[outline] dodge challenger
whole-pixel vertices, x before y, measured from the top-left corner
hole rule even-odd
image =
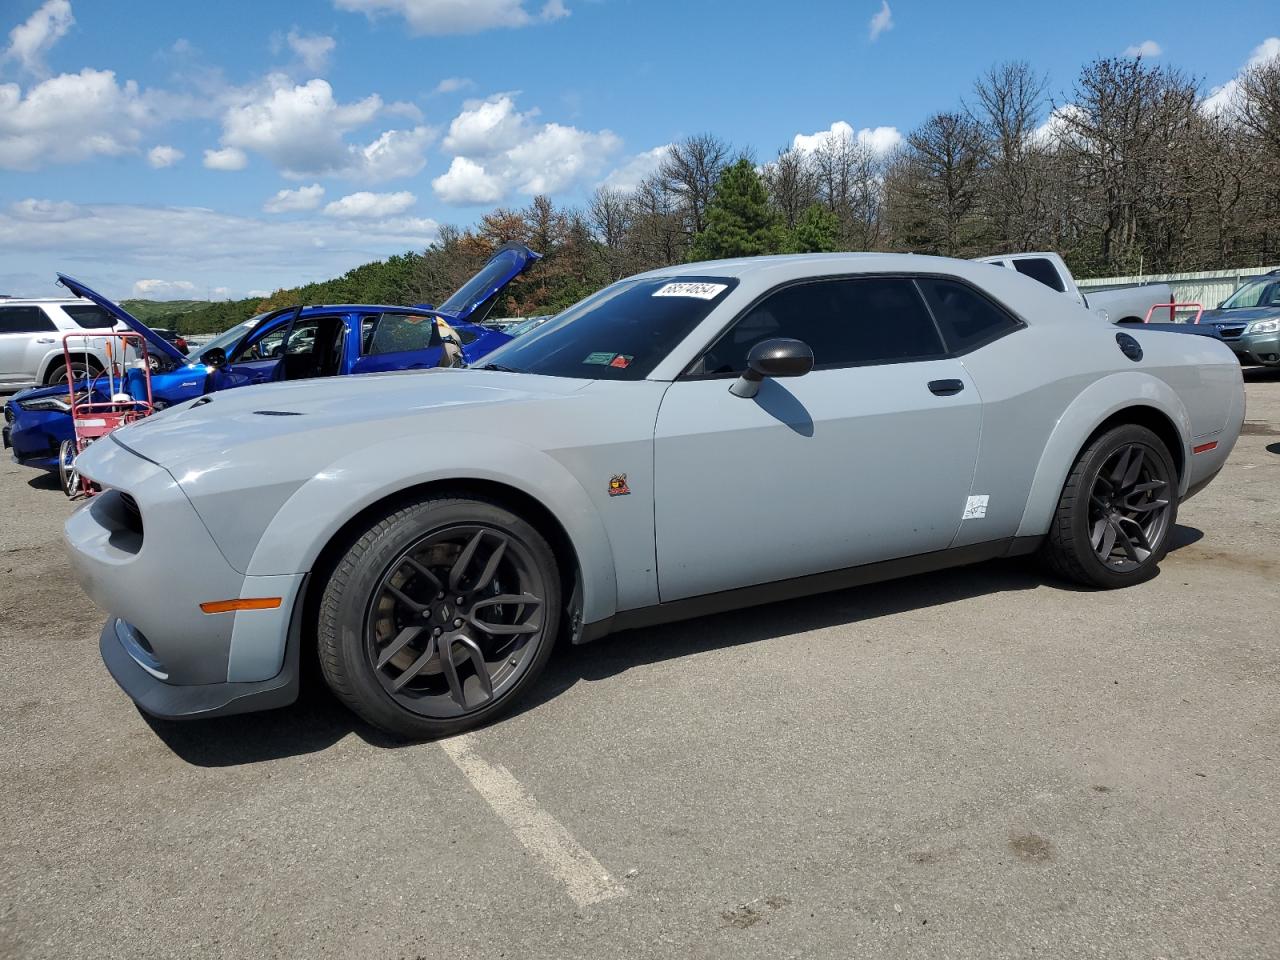
[[[509,708],[535,681],[559,637],[578,644],[621,630],[1000,557],[1038,554],[1053,574],[1093,588],[1126,588],[1156,575],[1181,504],[1220,472],[1243,424],[1244,396],[1240,365],[1220,341],[1104,324],[1067,298],[1018,272],[952,259],[886,254],[829,254],[757,258],[681,265],[618,281],[469,367],[275,384],[204,396],[116,432],[81,455],[80,470],[104,490],[67,519],[64,533],[80,583],[108,614],[99,650],[113,678],[143,710],[161,717],[204,717],[283,706],[297,697],[304,658],[314,658],[335,695],[372,724],[411,738],[441,737],[483,723]]]

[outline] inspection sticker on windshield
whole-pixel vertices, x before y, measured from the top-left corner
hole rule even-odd
[[[987,508],[989,500],[989,495],[969,496],[962,516],[962,520],[976,519],[981,519],[986,517]]]
[[[727,288],[727,284],[702,282],[673,282],[665,285],[653,293],[653,297],[690,297],[705,300],[712,300]]]
[[[613,352],[592,352],[581,362],[585,364],[598,365],[609,365],[617,355]]]

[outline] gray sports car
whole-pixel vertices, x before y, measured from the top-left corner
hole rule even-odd
[[[65,523],[70,553],[82,585],[109,614],[99,648],[112,676],[145,711],[164,717],[209,716],[283,706],[298,694],[301,660],[314,656],[335,694],[371,723],[414,738],[447,735],[489,720],[532,685],[560,635],[579,643],[619,630],[993,558],[1038,552],[1057,574],[1096,588],[1126,587],[1155,575],[1183,501],[1220,471],[1243,424],[1241,367],[1222,342],[1136,328],[1119,331],[1037,281],[991,265],[921,256],[840,254],[760,258],[676,266],[616,282],[470,368],[275,384],[201,398],[120,430],[81,455],[81,472],[103,488]]]

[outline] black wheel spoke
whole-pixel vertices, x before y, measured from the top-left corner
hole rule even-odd
[[[420,626],[405,627],[381,652],[377,662],[378,669],[382,668],[413,640],[420,636],[425,628]]]
[[[1141,562],[1142,557],[1139,556],[1136,548],[1132,540],[1124,531],[1118,521],[1112,524],[1115,533],[1121,544],[1123,550],[1128,555],[1130,559],[1136,562]]]
[[[427,649],[404,671],[397,676],[392,683],[392,692],[401,690],[405,685],[418,676],[426,665],[436,655],[436,644],[433,642],[428,644]]]
[[[388,584],[386,590],[401,603],[408,607],[415,613],[420,613],[427,608],[424,604],[411,598],[396,586]]]
[[[471,592],[484,590],[492,583],[507,548],[507,540],[503,538],[491,553],[479,578],[471,587]]]
[[[519,595],[501,595],[481,600],[474,605],[469,619],[471,623],[479,629],[493,636],[508,636],[535,633],[540,629],[540,624],[526,623],[505,624],[488,622],[481,618],[478,611],[489,607],[511,605],[517,605],[523,608],[519,614],[524,614],[524,609],[539,609],[542,605],[542,600],[528,593]]]
[[[449,573],[448,585],[451,592],[457,592],[461,590],[462,581],[468,567],[472,561],[484,535],[484,530],[476,532],[463,549]]]
[[[1142,447],[1130,447],[1132,453],[1129,464],[1119,485],[1122,489],[1129,490],[1136,484],[1144,463],[1144,453]]]
[[[1110,475],[1109,484],[1112,489],[1118,488],[1123,486],[1123,479],[1127,472],[1129,463],[1132,457],[1132,447],[1125,447],[1115,465]]]
[[[405,564],[412,568],[417,574],[429,583],[437,594],[442,593],[444,589],[442,582],[435,575],[431,570],[411,556],[406,556],[404,559]]]
[[[1109,558],[1114,548],[1116,540],[1116,528],[1114,523],[1108,519],[1104,523],[1104,528],[1097,552],[1098,556],[1105,561]]]

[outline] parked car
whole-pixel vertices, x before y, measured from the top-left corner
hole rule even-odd
[[[152,327],[151,329],[162,338],[175,346],[184,356],[189,354],[189,347],[185,338],[180,334],[173,330],[166,328]]]
[[[302,657],[315,658],[335,694],[369,722],[413,738],[445,735],[488,721],[533,684],[562,631],[576,644],[635,627],[997,557],[1039,553],[1062,575],[1090,587],[1119,588],[1151,578],[1170,544],[1179,506],[1221,470],[1243,424],[1244,394],[1240,366],[1220,342],[1087,322],[1085,309],[1014,271],[923,255],[843,254],[751,258],[670,267],[614,283],[467,369],[277,385],[206,397],[123,428],[81,454],[80,471],[105,490],[69,517],[64,530],[77,578],[108,616],[99,645],[110,674],[145,711],[162,716],[210,716],[282,706],[297,697]]]
[[[1161,328],[1214,336],[1227,345],[1244,365],[1280,366],[1280,269],[1247,282],[1214,309],[1205,311],[1198,324],[1161,325]]]
[[[23,299],[0,296],[0,389],[13,389],[45,384],[65,384],[68,376],[62,343],[66,334],[127,328],[99,306],[85,299]],[[88,335],[73,341],[74,352],[72,372],[77,379],[104,369],[108,361],[105,340]]]
[[[1169,303],[1174,297],[1168,283],[1154,283],[1118,287],[1085,295],[1079,288],[1064,260],[1058,254],[1050,252],[1031,252],[982,258],[978,261],[1008,268],[1034,279],[1096,312],[1103,318],[1115,323],[1131,324],[1142,323],[1153,305]]]
[[[473,278],[436,310],[382,305],[325,305],[288,307],[270,311],[235,327],[201,347],[195,357],[188,357],[116,304],[71,278],[59,275],[62,283],[145,337],[157,365],[151,377],[152,394],[158,407],[172,406],[209,393],[253,384],[395,370],[423,369],[439,365],[457,339],[457,357],[464,362],[477,359],[512,338],[479,324],[506,285],[541,257],[524,246],[515,244],[500,249]],[[61,444],[74,436],[66,386],[25,391],[14,396],[5,409],[4,447],[12,447],[16,462],[51,471],[58,470]],[[105,376],[77,385],[77,391],[94,392],[96,400],[108,400]]]

